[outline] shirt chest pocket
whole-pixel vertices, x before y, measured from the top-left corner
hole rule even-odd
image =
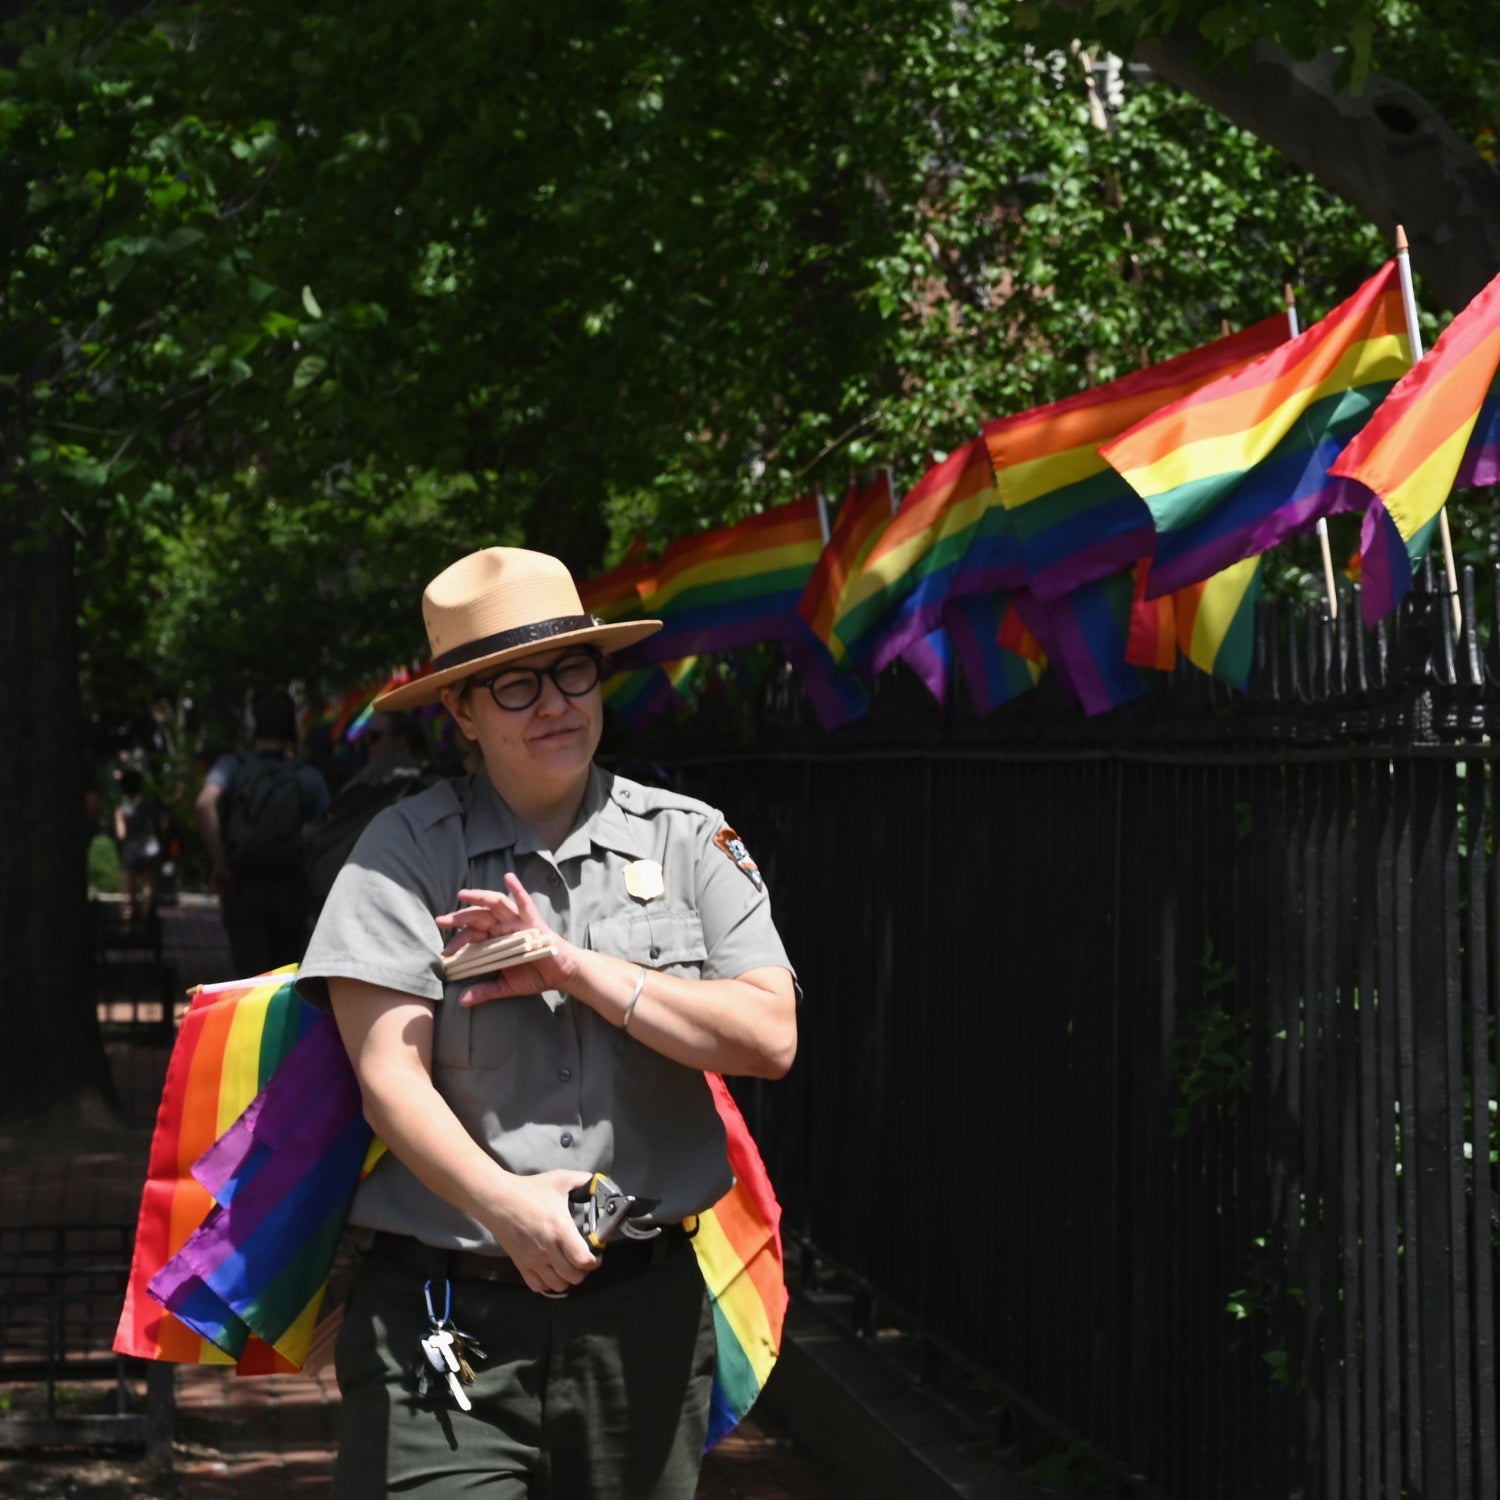
[[[688,977],[699,977],[707,955],[701,919],[694,911],[642,910],[591,920],[588,932],[588,945],[592,950],[613,955],[653,970]]]
[[[490,1001],[476,1006],[463,1006],[458,998],[465,986],[450,983],[446,988],[445,999],[435,1007],[435,1033],[432,1053],[436,1071],[476,1069],[497,1070],[509,1077],[515,1070],[518,1058],[531,1054],[534,1058],[539,1033],[544,1038],[552,1032],[542,1018],[551,1015],[540,995]],[[487,1086],[496,1086],[498,1080],[490,1079]]]

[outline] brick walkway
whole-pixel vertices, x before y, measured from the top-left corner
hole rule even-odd
[[[114,1495],[182,1500],[270,1500],[274,1497],[325,1495],[329,1488],[339,1396],[331,1374],[243,1379],[210,1367],[182,1367],[176,1372],[177,1418],[173,1477],[148,1483],[145,1476],[115,1480],[115,1487],[75,1489],[71,1474],[84,1466],[83,1455],[58,1455],[27,1461],[27,1474],[50,1469],[59,1480],[55,1490],[31,1482],[23,1492],[0,1459],[0,1493]],[[165,1047],[114,1041],[109,1050],[124,1108],[124,1121],[83,1121],[43,1132],[0,1138],[0,1223],[135,1223],[151,1128],[169,1053]],[[762,1406],[706,1461],[697,1500],[849,1500],[849,1492],[819,1461],[785,1434]],[[215,907],[189,899],[163,911],[165,945],[181,986],[232,977]]]
[[[274,1496],[326,1496],[330,1481],[338,1394],[329,1371],[317,1378],[282,1377],[248,1380],[192,1369],[182,1371],[178,1383],[178,1424],[180,1437],[177,1468],[186,1500],[274,1500]],[[807,1500],[849,1500],[848,1493],[810,1456],[785,1435],[748,1420],[706,1460],[697,1500],[779,1500],[800,1496]],[[193,1435],[207,1433],[216,1447],[212,1456],[193,1455]]]

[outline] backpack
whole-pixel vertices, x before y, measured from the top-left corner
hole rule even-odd
[[[380,776],[358,776],[341,788],[324,814],[306,832],[303,843],[303,866],[317,906],[321,906],[361,833],[377,813],[407,797],[419,793],[443,779],[440,770],[429,763],[415,766],[408,761],[390,764]]]
[[[296,875],[301,869],[305,797],[299,774],[300,763],[295,757],[249,754],[241,763],[228,790],[224,837],[225,858],[232,873],[237,877]]]

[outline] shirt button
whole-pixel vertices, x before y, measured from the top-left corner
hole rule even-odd
[[[649,950],[649,957],[653,960],[660,958],[660,948],[656,945],[652,945]]]
[[[573,1137],[571,1132],[564,1131],[560,1138],[560,1142],[563,1147],[570,1147],[573,1142]]]
[[[554,888],[561,884],[561,875],[555,870],[550,870],[547,876],[547,883]]]
[[[558,1075],[559,1080],[565,1082],[570,1080],[571,1076],[571,1069],[567,1067],[560,1068]]]

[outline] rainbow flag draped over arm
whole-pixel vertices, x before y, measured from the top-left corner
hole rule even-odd
[[[1055,599],[1084,584],[1125,569],[1154,550],[1155,536],[1151,513],[1129,484],[1102,458],[1099,449],[1154,412],[1264,355],[1283,341],[1290,330],[1284,313],[1161,363],[1049,405],[985,424],[984,438],[993,464],[997,487],[1024,562],[1026,587],[1036,599]],[[971,578],[961,571],[954,592],[970,592]]]
[[[796,670],[823,728],[831,730],[866,713],[869,699],[848,660],[844,644],[833,626],[849,586],[891,522],[894,508],[889,471],[883,471],[863,492],[851,483],[838,511],[829,539],[789,623],[782,643],[785,654]]]
[[[174,1046],[153,1138],[126,1296],[113,1347],[121,1353],[168,1362],[234,1364],[241,1374],[294,1373],[305,1360],[353,1192],[385,1150],[364,1124],[359,1089],[332,1018],[296,996],[291,971],[198,990]],[[786,1302],[777,1202],[755,1145],[721,1079],[705,1074],[724,1126],[736,1185],[702,1216],[693,1242],[713,1303],[719,1340],[709,1436],[716,1442],[748,1411],[778,1355]]]
[[[1147,503],[1157,532],[1147,593],[1153,597],[1196,583],[1350,505],[1347,489],[1329,477],[1329,468],[1351,435],[1365,423],[1410,362],[1397,265],[1393,260],[1323,320],[1243,369],[1203,387],[1149,417],[1102,449],[1103,456]]]
[[[274,973],[254,980],[201,988],[195,993],[173,1048],[151,1146],[124,1306],[113,1345],[119,1353],[179,1363],[237,1364],[242,1373],[264,1373],[295,1370],[297,1363],[246,1331],[237,1354],[220,1346],[168,1312],[147,1293],[151,1280],[183,1247],[215,1207],[214,1197],[193,1174],[193,1167],[250,1107],[272,1074],[317,1020],[315,1012],[295,995],[288,975]]]
[[[360,1094],[333,1019],[308,1007],[313,1021],[244,1113],[194,1165],[193,1174],[214,1198],[214,1205],[194,1233],[150,1281],[147,1292],[170,1313],[237,1360],[252,1334],[299,1367],[306,1359],[339,1240],[357,1183],[383,1152],[363,1117]]]
[[[1349,486],[1355,503],[1366,507],[1360,546],[1361,604],[1365,624],[1372,627],[1398,605],[1410,587],[1413,565],[1424,557],[1436,519],[1453,488],[1495,483],[1500,473],[1500,279],[1496,277],[1456,316],[1430,351],[1401,378],[1367,424],[1341,453],[1329,472]]]
[[[780,639],[802,596],[824,547],[817,497],[809,495],[729,527],[677,539],[666,548],[656,566],[654,586],[641,595],[642,613],[664,620],[663,631],[619,654],[616,661],[624,669]]]

